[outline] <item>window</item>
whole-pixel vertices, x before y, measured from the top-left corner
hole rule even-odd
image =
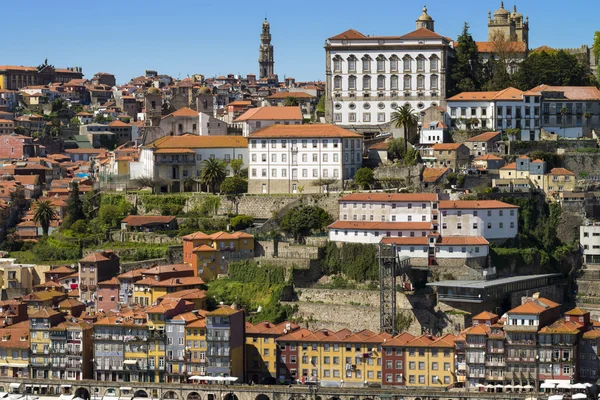
[[[438,76],[436,75],[432,75],[430,79],[430,89],[438,89]]]
[[[404,78],[404,90],[410,90],[411,88],[411,77],[409,75],[405,75]]]
[[[390,86],[391,90],[398,90],[398,77],[395,75],[391,77],[391,82]]]
[[[340,76],[336,76],[335,78],[334,76],[334,89],[337,90],[342,90],[342,79]]]
[[[417,75],[417,89],[419,90],[423,90],[425,88],[424,85],[424,77],[423,75],[419,75],[418,77]]]
[[[341,60],[339,58],[335,58],[337,59],[334,59],[334,72],[341,72]]]
[[[370,72],[370,68],[371,64],[370,59],[367,55],[362,61],[362,66],[363,72]]]
[[[363,90],[370,90],[371,83],[371,79],[370,76],[367,75],[363,77]]]
[[[391,72],[397,72],[398,68],[398,60],[396,56],[392,56],[390,59],[390,68]]]
[[[371,113],[363,113],[363,122],[371,122]]]
[[[377,89],[380,90],[384,90],[385,88],[385,77],[381,75],[377,77]]]
[[[348,60],[348,72],[356,72],[356,60],[352,55]]]
[[[438,69],[438,59],[436,57],[432,57],[430,60],[430,71],[437,71]]]
[[[425,59],[421,56],[417,58],[417,71],[422,72],[420,71],[424,71]]]
[[[352,91],[355,90],[356,90],[356,77],[354,76],[350,76],[348,79],[348,89]]]

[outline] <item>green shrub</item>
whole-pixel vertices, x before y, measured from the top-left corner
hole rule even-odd
[[[231,280],[242,282],[251,282],[269,284],[283,284],[285,281],[285,273],[284,268],[265,264],[258,264],[252,261],[246,260],[243,261],[230,263],[228,268],[229,270],[229,275]]]
[[[252,226],[254,222],[254,220],[251,216],[245,215],[239,215],[230,219],[230,223],[229,223],[232,230],[237,231],[245,229]]]

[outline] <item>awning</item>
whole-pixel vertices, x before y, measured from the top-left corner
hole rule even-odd
[[[572,384],[571,387],[573,389],[586,389],[586,385],[582,383],[574,383],[576,384]]]
[[[10,388],[20,388],[21,384],[22,383],[17,382],[13,382],[9,384]]]
[[[486,385],[485,386],[486,389],[490,389],[494,388],[494,386],[490,384]]]
[[[503,387],[503,385],[499,384],[497,384],[496,383],[495,388],[500,389],[504,388]]]
[[[119,398],[115,396],[104,396],[103,395],[102,400],[119,400]]]
[[[554,389],[556,386],[556,384],[548,382],[545,382],[540,385],[540,388],[545,389]]]
[[[3,398],[7,396],[9,394],[6,392],[0,392],[0,398]]]
[[[123,364],[130,365],[135,365],[137,362],[137,360],[125,360],[124,359]]]
[[[512,385],[508,384],[504,386],[504,389],[512,389],[513,387]]]
[[[118,398],[120,399],[118,400],[132,400],[132,396],[122,396]]]
[[[73,396],[74,395],[66,394],[61,394],[60,396],[60,400],[72,400]],[[71,386],[69,385],[65,385],[69,387]]]
[[[557,385],[558,390],[559,389],[569,389],[571,388],[571,384],[568,382],[562,382]]]
[[[549,396],[548,400],[562,400],[563,398],[563,396],[561,395],[551,395],[553,396]]]
[[[191,380],[200,380],[203,378],[200,376],[192,376],[188,378]]]
[[[513,388],[516,389],[522,389],[522,385],[518,384],[516,385],[514,385]]]
[[[483,388],[486,387],[482,384],[479,383],[475,385],[475,387],[479,388]]]
[[[583,393],[575,393],[577,394],[574,394],[570,397],[574,400],[581,399],[586,399],[587,397],[587,395]]]

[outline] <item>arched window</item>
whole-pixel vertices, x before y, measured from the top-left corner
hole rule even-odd
[[[385,60],[386,60],[385,56],[381,55],[380,54],[377,58],[377,72],[385,72]]]
[[[334,89],[337,90],[342,90],[342,78],[339,76],[335,76],[334,79]]]
[[[398,77],[396,75],[392,75],[394,76],[391,76],[391,84],[390,86],[391,90],[398,90]]]
[[[395,55],[394,55],[390,57],[390,68],[391,72],[398,72],[398,57]]]
[[[354,55],[350,55],[348,58],[348,72],[350,72],[351,73],[356,72],[356,58]]]
[[[411,61],[412,61],[411,57],[407,55],[403,59],[403,70],[406,72],[411,72]]]
[[[418,75],[417,78],[417,89],[419,90],[423,90],[425,88],[424,81],[424,76],[422,75]]]
[[[337,56],[333,59],[333,71],[336,72],[342,72],[342,59],[339,55],[335,55]]]
[[[370,76],[367,75],[363,77],[363,90],[370,90],[371,86],[371,80]]]
[[[417,58],[417,70],[418,72],[422,72],[425,71],[425,58],[423,55],[419,55]]]
[[[409,75],[405,75],[404,78],[404,90],[410,90],[411,88],[411,76]]]
[[[385,90],[385,76],[381,75],[379,75],[377,79],[377,89],[380,90]]]
[[[439,60],[437,56],[438,55],[432,55],[430,58],[430,71],[438,71],[439,65]]]
[[[352,91],[355,90],[356,90],[356,77],[352,75],[353,76],[349,76],[348,81],[348,90]]]
[[[366,55],[362,58],[362,71],[365,72],[370,72],[371,68],[371,60],[370,56]]]
[[[430,80],[430,86],[431,90],[438,89],[438,76],[436,75],[431,75]]]

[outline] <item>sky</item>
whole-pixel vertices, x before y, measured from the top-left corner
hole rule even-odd
[[[287,1],[283,0],[229,1],[182,0],[161,1],[153,0],[105,0],[98,2],[76,0],[31,0],[27,1],[1,0],[3,19],[2,51],[0,61],[2,65],[39,65],[46,59],[56,67],[82,66],[84,77],[91,78],[97,71],[115,73],[118,83],[124,83],[150,69],[181,79],[198,72],[208,77],[229,74],[258,74],[258,53],[262,23],[266,15],[270,23],[275,61],[275,70],[281,81],[285,76],[301,81],[324,79],[325,52],[323,47],[326,39],[351,28],[368,35],[399,35],[412,32],[425,1],[430,15],[435,21],[435,32],[451,38],[458,37],[465,21],[469,23],[471,33],[476,41],[487,41],[487,12],[499,9],[500,1],[492,0],[394,0],[359,1],[320,0]],[[519,12],[530,17],[530,48],[545,45],[557,48],[591,45],[594,31],[599,29],[600,2],[596,0],[578,0],[570,2],[555,0],[505,1],[505,8],[510,9],[516,4]]]

